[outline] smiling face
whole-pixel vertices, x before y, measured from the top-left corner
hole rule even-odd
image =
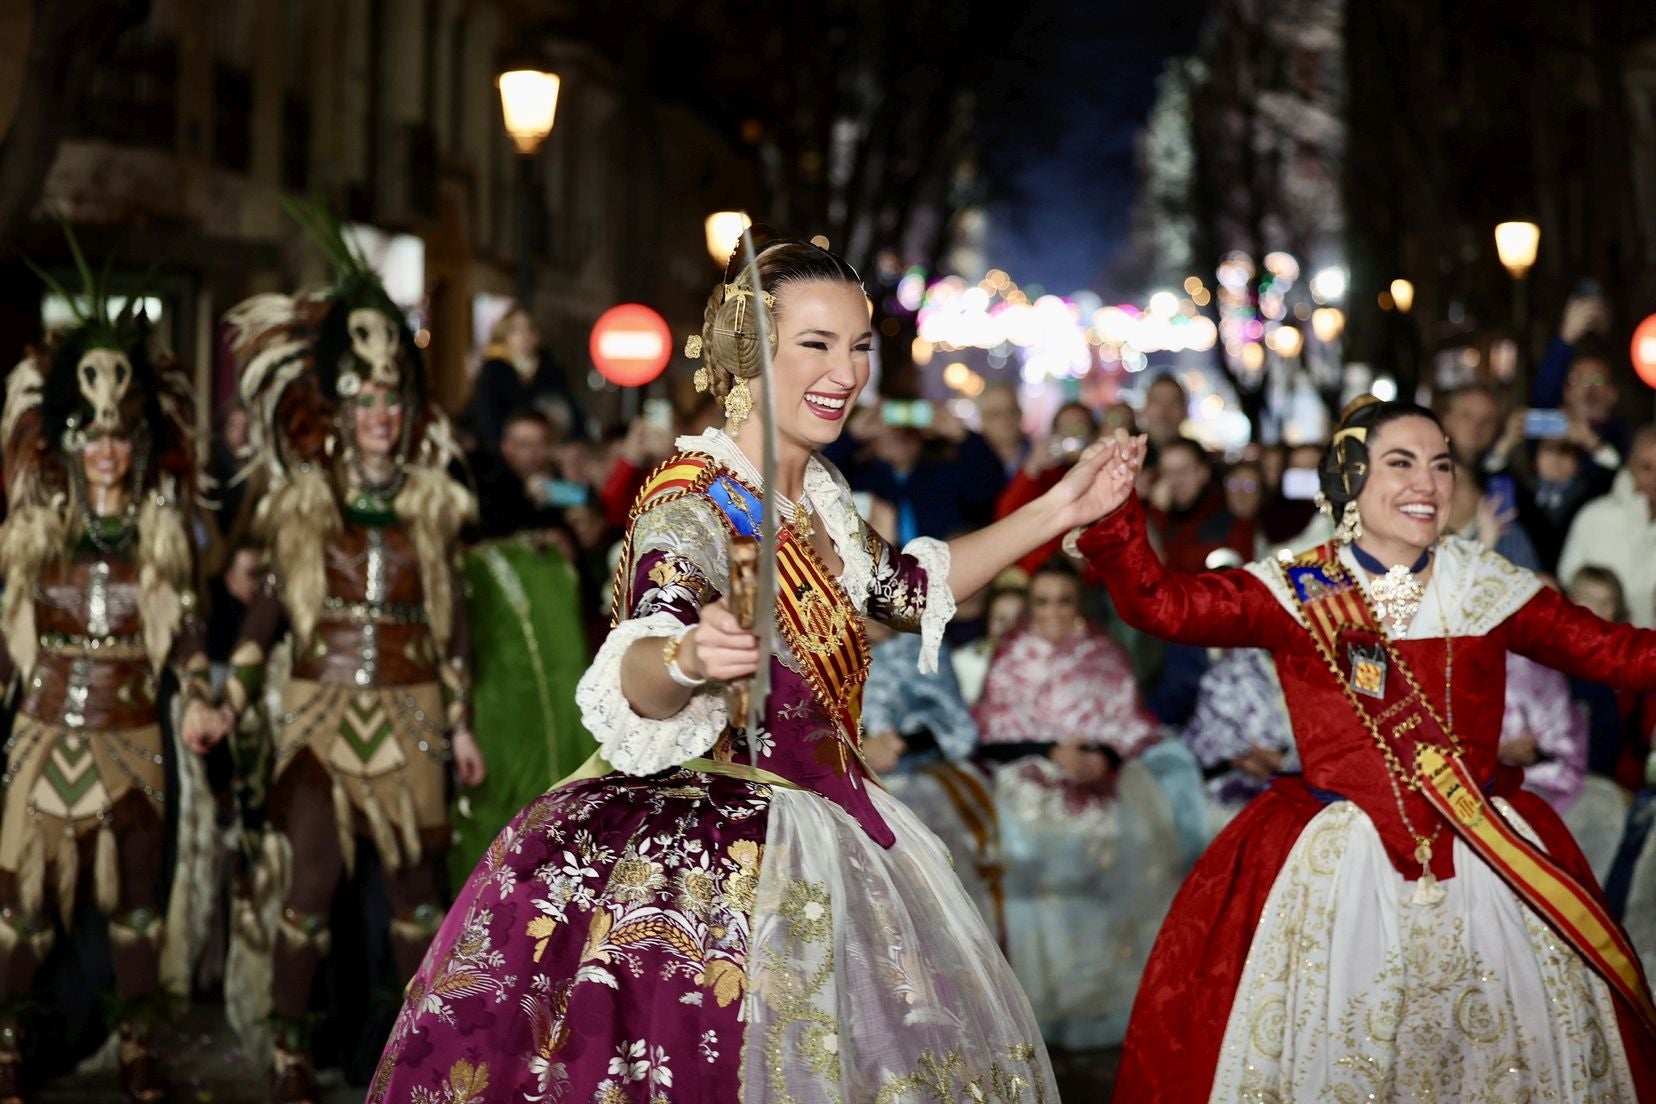
[[[1030,584],[1028,617],[1031,629],[1041,637],[1053,643],[1059,643],[1075,632],[1079,619],[1080,591],[1078,579],[1063,574],[1044,572],[1035,576]]]
[[[83,451],[83,462],[86,483],[89,489],[100,490],[122,487],[131,470],[133,453],[133,442],[130,436],[105,433],[88,439]]]
[[[354,407],[354,431],[357,450],[367,461],[382,460],[391,456],[399,444],[404,413],[400,394],[378,383],[365,382],[356,395],[348,400]]]
[[[867,300],[859,286],[844,282],[816,280],[786,283],[776,291],[775,315],[779,337],[774,358],[775,404],[778,436],[784,441],[810,451],[835,442],[857,397],[869,379],[872,336]]]
[[[1370,433],[1367,443],[1369,462],[1367,478],[1357,499],[1365,535],[1361,543],[1385,560],[1384,551],[1395,550],[1416,555],[1434,543],[1447,525],[1454,489],[1454,469],[1445,435],[1430,419],[1419,416],[1405,416],[1384,424]]]

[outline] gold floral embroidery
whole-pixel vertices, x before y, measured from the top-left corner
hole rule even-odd
[[[703,972],[696,978],[697,984],[711,989],[719,1007],[726,1007],[742,997],[745,987],[745,978],[742,968],[736,963],[723,959],[715,959],[707,963]]]
[[[533,953],[533,961],[540,962],[551,937],[557,926],[556,921],[548,916],[538,916],[531,919],[527,926],[525,934],[529,937],[537,940]]]
[[[786,896],[779,910],[790,922],[790,932],[793,937],[809,944],[824,941],[832,932],[831,897],[825,886],[820,883],[795,882],[789,885]]]
[[[917,1055],[915,1073],[885,1081],[875,1099],[876,1104],[894,1104],[904,1097],[917,1093],[937,1104],[954,1104],[957,1100],[1001,1104],[1015,1104],[1025,1100],[1027,1091],[1033,1089],[1036,1103],[1044,1101],[1044,1088],[1039,1078],[1028,1078],[1012,1072],[998,1061],[992,1062],[988,1073],[968,1080],[965,1076],[965,1063],[958,1049],[939,1057],[927,1051]],[[1015,1061],[1030,1061],[1016,1056],[1034,1050],[1028,1043],[1011,1048],[1008,1055]]]

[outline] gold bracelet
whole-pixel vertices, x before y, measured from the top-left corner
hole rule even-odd
[[[689,689],[699,688],[708,681],[704,678],[695,678],[687,674],[678,663],[678,654],[685,638],[689,634],[690,628],[682,632],[666,638],[663,646],[662,657],[668,674],[677,685]]]

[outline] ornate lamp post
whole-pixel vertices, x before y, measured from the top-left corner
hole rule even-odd
[[[519,304],[528,308],[533,291],[536,236],[536,213],[534,209],[534,162],[537,152],[553,128],[561,80],[556,74],[529,68],[514,68],[501,73],[496,80],[501,99],[505,129],[518,150],[520,230],[518,280]]]

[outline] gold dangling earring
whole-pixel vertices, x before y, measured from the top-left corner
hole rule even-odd
[[[1346,504],[1335,532],[1335,539],[1344,543],[1351,543],[1361,538],[1364,532],[1359,510],[1355,501],[1351,501]]]
[[[752,393],[745,378],[738,378],[724,397],[723,404],[726,416],[726,425],[725,430],[727,434],[734,434],[753,411]]]

